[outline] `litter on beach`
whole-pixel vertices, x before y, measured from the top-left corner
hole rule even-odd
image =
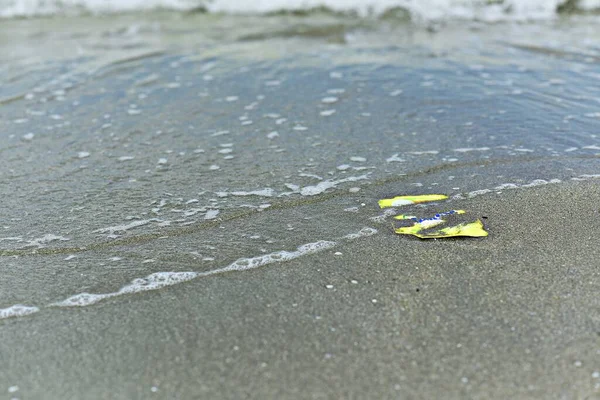
[[[430,217],[424,218],[419,218],[415,216],[402,214],[394,217],[394,219],[412,221],[413,225],[393,229],[398,234],[415,236],[422,239],[433,239],[455,237],[484,237],[489,235],[485,229],[481,220],[466,222],[461,222],[457,224],[441,228],[439,227],[447,223],[447,218],[454,219],[458,215],[466,214],[466,210],[451,210],[443,212],[437,213]],[[435,194],[429,195],[407,196],[399,196],[389,199],[378,200],[380,208],[393,207],[447,199],[447,195]]]
[[[447,213],[441,213],[431,218],[416,220],[412,226],[396,228],[394,233],[412,235],[424,239],[457,237],[461,236],[468,237],[483,237],[488,236],[488,232],[484,228],[483,223],[478,219],[473,222],[465,222],[440,229],[431,230],[434,228],[445,223],[445,220],[441,218],[443,214],[447,215],[458,214],[465,214],[464,210],[453,210]],[[406,216],[396,216],[395,219],[409,219],[414,221],[416,217],[402,218]]]

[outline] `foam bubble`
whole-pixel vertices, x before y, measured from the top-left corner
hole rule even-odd
[[[43,247],[43,245],[50,242],[59,240],[60,241],[67,241],[71,239],[65,237],[52,234],[47,234],[43,236],[42,237],[31,240],[28,241],[26,245],[27,247],[32,246]]]
[[[257,196],[270,197],[274,196],[275,192],[272,188],[265,188],[263,189],[251,191],[239,191],[231,192],[232,195],[237,196]]]
[[[233,271],[242,271],[257,268],[272,263],[289,261],[308,254],[311,254],[335,247],[336,243],[331,241],[317,241],[319,242],[310,243],[299,246],[296,251],[281,251],[255,257],[251,258],[241,258],[226,267],[204,273],[201,275],[210,275]]]
[[[386,159],[386,162],[390,163],[391,162],[403,162],[407,161],[401,158],[400,158],[398,153],[397,153]]]
[[[211,220],[216,218],[220,212],[220,211],[215,209],[211,209],[206,212],[204,219],[207,220]]]
[[[553,179],[549,181],[548,181],[541,179],[537,179],[527,184],[522,185],[522,187],[526,188],[545,185],[552,183],[559,183],[562,181],[558,179]]]
[[[93,231],[93,233],[108,233],[113,236],[117,232],[124,232],[131,229],[149,224],[151,222],[159,222],[162,220],[156,219],[148,219],[146,220],[137,220],[132,222],[128,224],[122,225],[112,226],[98,229]]]
[[[60,302],[51,304],[51,306],[63,307],[86,306],[95,304],[102,300],[122,295],[142,292],[156,290],[191,280],[197,277],[198,273],[191,271],[186,272],[158,272],[148,275],[147,277],[134,279],[130,284],[123,287],[117,292],[101,294],[81,293],[70,297]]]
[[[388,208],[384,210],[382,214],[374,217],[371,217],[370,220],[377,223],[381,223],[386,222],[387,218],[393,215],[396,215],[397,211],[395,208]]]
[[[61,307],[86,306],[89,305],[94,304],[106,298],[112,297],[118,294],[92,294],[85,292],[70,297],[58,303],[51,304],[53,305]]]
[[[488,147],[481,147],[479,148],[457,148],[452,151],[459,152],[465,152],[482,151],[487,151],[491,149]]]
[[[407,154],[419,155],[423,155],[430,154],[435,155],[439,153],[439,151],[435,150],[429,150],[427,151],[416,151],[410,152]]]
[[[571,180],[576,181],[582,181],[594,179],[600,179],[600,174],[582,174],[584,175],[579,175],[581,176],[571,178]]]
[[[327,180],[320,182],[316,185],[303,187],[300,191],[300,194],[304,196],[313,196],[322,193],[326,190],[331,188],[335,188],[340,183],[356,181],[361,180],[368,179],[368,174],[355,177],[348,177],[343,179],[335,180]]]
[[[457,194],[451,197],[454,200],[461,200],[467,198],[471,198],[491,193],[495,191],[502,190],[529,188],[551,184],[555,184],[563,182],[559,179],[551,179],[549,180],[537,179],[525,184],[505,183],[499,185],[492,189],[482,189],[469,192],[465,194]],[[571,180],[587,180],[585,179],[571,178]]]
[[[15,317],[20,317],[28,315],[39,312],[39,308],[32,306],[26,306],[21,304],[17,304],[7,308],[0,309],[0,319]]]
[[[303,177],[307,177],[312,178],[319,180],[323,180],[323,178],[315,174],[300,173],[299,176]]]
[[[581,147],[584,149],[599,150],[600,150],[600,146],[594,145],[587,145],[589,146],[585,146]]]
[[[511,183],[505,183],[495,187],[494,190],[514,189],[518,188],[519,186],[515,184]]]
[[[344,236],[344,239],[349,240],[354,240],[362,237],[366,237],[371,236],[377,233],[378,231],[377,229],[368,227],[363,227],[359,232],[353,233],[348,234]]]
[[[479,190],[473,191],[467,194],[468,197],[470,198],[478,196],[485,194],[491,193],[493,191],[489,189],[483,189]]]
[[[5,241],[14,241],[21,242],[23,239],[20,237],[7,237],[3,238],[0,238],[0,242]]]

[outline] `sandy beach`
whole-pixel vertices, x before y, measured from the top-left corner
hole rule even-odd
[[[522,190],[509,190],[453,203],[484,219],[490,237],[479,239],[455,239],[426,241],[393,234],[387,224],[372,224],[377,234],[337,245],[322,252],[248,271],[224,273],[197,279],[158,291],[112,299],[81,309],[49,309],[35,317],[3,320],[0,354],[11,368],[2,370],[0,381],[20,388],[19,398],[109,399],[268,398],[292,399],[361,398],[430,399],[541,398],[592,399],[600,393],[597,299],[599,250],[596,235],[600,230],[600,192],[597,182],[569,182]],[[273,218],[286,218],[295,210],[283,209],[248,217],[243,223],[254,227]],[[321,209],[336,209],[340,200],[334,199],[323,204]],[[134,245],[121,251],[137,251]]]
[[[260,2],[267,8],[239,16],[229,0],[212,1],[209,8],[187,6],[195,1],[158,0],[151,2],[78,0],[79,8],[51,0],[36,8],[34,2],[0,0],[0,355],[0,400],[193,399],[600,399],[600,314],[598,310],[600,206],[600,131],[597,16],[593,0],[559,9],[542,0],[492,2],[443,0],[411,2],[408,8],[390,8],[381,1],[323,0],[325,8],[307,9],[294,0]],[[438,214],[463,221],[483,221],[488,237],[427,240],[394,234],[398,213],[426,218]],[[448,199],[381,210],[377,201],[395,195],[444,194]]]

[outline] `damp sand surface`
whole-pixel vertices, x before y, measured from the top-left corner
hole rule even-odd
[[[400,18],[362,18],[317,10],[309,13],[242,16],[163,12],[5,20],[0,29],[12,41],[0,41],[0,197],[0,393],[22,399],[271,398],[546,398],[556,394],[571,399],[597,395],[600,367],[594,363],[597,314],[594,297],[600,152],[596,37],[597,15],[578,15],[556,21],[516,24],[455,23],[425,27]],[[482,218],[490,234],[487,238],[425,241],[393,234],[394,213],[430,216],[453,209],[466,209],[465,218]],[[433,193],[449,195],[446,201],[380,211],[379,198]]]
[[[600,190],[595,182],[571,182],[483,196],[457,203],[483,219],[491,236],[481,239],[421,240],[395,235],[386,226],[378,226],[379,233],[273,266],[203,277],[154,293],[140,294],[76,310],[49,309],[35,318],[5,320],[0,348],[4,363],[12,368],[2,370],[0,381],[19,385],[22,398],[76,398],[80,399],[187,398],[391,398],[554,398],[582,399],[599,392],[597,301],[599,247],[595,244],[600,230]]]

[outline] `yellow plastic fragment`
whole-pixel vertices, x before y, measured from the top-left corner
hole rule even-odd
[[[477,237],[483,237],[488,236],[488,232],[484,230],[483,223],[478,219],[477,221],[468,223],[463,223],[453,226],[444,228],[430,232],[423,233],[422,230],[431,228],[444,222],[443,220],[439,219],[437,220],[428,220],[420,223],[416,223],[412,226],[399,228],[395,230],[396,233],[401,234],[409,234],[423,239],[456,237],[460,236]]]
[[[478,219],[474,222],[468,223],[464,223],[454,226],[445,228],[440,230],[443,234],[450,237],[455,236],[483,237],[488,236],[488,232],[484,229],[482,221]]]
[[[378,201],[380,208],[393,207],[408,205],[426,202],[432,201],[443,200],[448,198],[448,196],[439,194],[433,194],[429,195],[403,196],[397,196],[393,198],[389,199],[382,199]]]

